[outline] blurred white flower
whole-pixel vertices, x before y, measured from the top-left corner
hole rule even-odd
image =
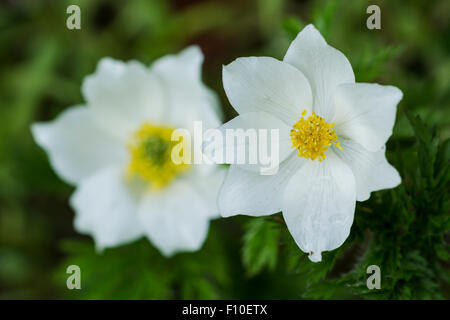
[[[219,195],[219,209],[224,217],[239,214],[258,216],[269,215],[282,211],[287,227],[300,248],[307,253],[312,261],[321,261],[321,252],[338,248],[349,235],[355,209],[355,201],[366,201],[372,191],[395,187],[401,182],[400,175],[385,159],[385,144],[392,133],[396,112],[396,106],[402,97],[402,92],[395,87],[364,83],[356,83],[351,64],[341,52],[329,46],[313,25],[307,25],[289,47],[283,61],[268,57],[239,58],[223,68],[223,82],[228,99],[240,115],[226,124],[221,128],[278,128],[280,133],[280,167],[277,174],[268,176],[259,174],[246,165],[232,165]]]
[[[132,241],[144,235],[167,257],[178,251],[198,250],[206,238],[210,219],[219,215],[216,203],[218,190],[223,180],[223,170],[217,166],[175,165],[171,160],[170,154],[175,142],[171,142],[171,134],[175,128],[192,128],[193,120],[201,120],[206,128],[220,126],[218,99],[201,81],[201,68],[203,57],[200,48],[193,46],[178,54],[166,56],[158,60],[149,68],[136,61],[126,63],[108,58],[100,60],[96,72],[85,79],[81,88],[87,105],[68,108],[53,122],[32,124],[32,133],[37,143],[47,151],[52,166],[62,179],[76,186],[76,190],[69,201],[76,212],[74,224],[78,232],[93,235],[98,249],[115,246]]]

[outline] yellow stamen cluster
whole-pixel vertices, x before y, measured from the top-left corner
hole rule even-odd
[[[160,126],[156,126],[149,123],[144,123],[134,134],[131,142],[128,146],[131,157],[128,168],[128,175],[132,177],[136,176],[150,183],[152,188],[159,189],[165,186],[180,173],[189,169],[190,165],[186,164],[175,164],[171,158],[171,154],[173,147],[180,142],[171,141],[172,132],[176,129],[170,127]]]
[[[327,123],[324,118],[317,115],[313,112],[309,117],[305,118],[307,111],[303,109],[302,116],[298,122],[294,124],[293,128],[290,133],[292,143],[292,147],[298,149],[298,156],[311,159],[312,160],[319,159],[319,161],[323,161],[326,157],[325,153],[332,144],[341,149],[339,142],[337,142],[338,138],[333,128],[335,123]]]

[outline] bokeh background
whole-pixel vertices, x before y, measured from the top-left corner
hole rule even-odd
[[[183,0],[170,1],[158,0],[99,1],[89,0],[2,0],[0,4],[0,299],[171,299],[176,298],[281,299],[322,298],[446,299],[450,297],[448,171],[450,124],[450,2],[426,0],[396,1],[359,0],[353,1],[233,0],[219,1]],[[342,51],[353,65],[357,80],[395,85],[404,92],[393,135],[388,144],[388,159],[398,168],[404,183],[394,190],[376,192],[368,202],[358,203],[355,222],[350,237],[340,249],[324,255],[324,262],[313,265],[295,245],[279,215],[263,218],[233,217],[212,222],[209,236],[202,250],[165,259],[145,240],[96,254],[91,238],[77,234],[71,226],[74,214],[67,202],[73,188],[62,182],[51,169],[46,154],[32,141],[30,123],[54,119],[64,109],[84,102],[79,89],[83,78],[93,72],[99,59],[107,55],[122,60],[136,59],[148,64],[161,55],[178,52],[187,45],[198,44],[205,54],[203,81],[220,95],[226,120],[236,116],[224,94],[221,82],[221,66],[241,56],[273,56],[281,60],[291,40],[307,23],[314,23],[330,44]],[[366,267],[372,264],[380,265],[382,274],[382,290],[369,291],[366,286]],[[82,291],[66,289],[66,266],[78,264],[82,271]],[[68,30],[66,8],[73,3],[81,7],[81,30]],[[381,30],[368,30],[366,9],[372,3],[381,7]]]

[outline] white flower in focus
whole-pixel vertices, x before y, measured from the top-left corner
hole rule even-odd
[[[289,47],[283,61],[268,57],[239,58],[223,68],[223,82],[228,99],[240,115],[224,125],[222,129],[244,129],[278,128],[280,133],[280,167],[276,175],[262,175],[245,165],[232,165],[219,194],[219,208],[223,217],[239,214],[262,216],[282,212],[288,228],[297,244],[314,262],[321,261],[321,252],[334,249],[340,246],[348,236],[352,225],[356,201],[366,201],[372,191],[395,187],[401,182],[400,175],[385,159],[385,144],[392,133],[396,112],[396,106],[402,97],[402,92],[396,87],[365,83],[356,83],[351,64],[341,52],[329,46],[313,25],[307,25]]]
[[[126,63],[106,57],[99,62],[96,72],[85,79],[81,89],[87,105],[73,107],[63,112],[54,122],[32,124],[32,132],[36,142],[46,150],[54,170],[67,182],[76,185],[76,190],[69,201],[76,212],[74,224],[78,232],[93,235],[98,249],[115,246],[132,241],[144,235],[164,254],[168,256],[178,251],[198,250],[206,238],[210,219],[219,215],[216,203],[217,193],[223,180],[223,170],[217,166],[175,165],[171,159],[171,150],[177,142],[170,141],[174,128],[192,128],[194,120],[202,120],[204,127],[216,127],[221,124],[218,114],[219,106],[215,96],[201,81],[201,68],[203,56],[199,47],[190,47],[179,54],[167,56],[158,60],[149,68],[136,61]]]

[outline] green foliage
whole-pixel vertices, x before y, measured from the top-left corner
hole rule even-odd
[[[162,256],[145,238],[131,244],[112,249],[107,249],[100,253],[95,250],[92,242],[69,240],[63,242],[62,251],[66,254],[66,258],[62,262],[54,279],[54,283],[63,290],[68,276],[65,272],[68,265],[77,265],[81,268],[82,290],[65,291],[70,298],[93,299],[213,299],[221,298],[223,289],[230,280],[228,276],[227,264],[223,250],[217,241],[210,241],[201,251],[192,254],[188,253],[178,254],[168,259]]]
[[[360,54],[358,58],[355,62],[354,72],[358,77],[357,82],[367,82],[372,80],[383,74],[386,70],[386,62],[393,59],[397,57],[401,54],[402,50],[402,46],[388,46],[380,48],[374,46],[369,43],[362,46]]]
[[[293,16],[285,18],[282,22],[282,24],[283,28],[289,39],[289,41],[293,41],[296,37],[297,35],[302,29],[305,25],[298,19],[294,17],[291,17]]]
[[[336,10],[338,9],[338,0],[332,0],[326,1],[320,0],[315,3],[313,10],[311,19],[312,19],[311,23],[318,29],[325,38],[327,38],[329,34],[329,30],[331,27],[336,14]],[[283,28],[289,37],[290,41],[294,40],[297,34],[307,25],[297,17],[293,16],[290,16],[285,18],[282,22]]]
[[[336,17],[336,12],[338,8],[339,1],[335,0],[328,0],[326,1],[316,1],[314,9],[312,15],[312,22],[325,38],[328,38],[333,19]]]
[[[276,222],[263,218],[256,218],[251,220],[246,224],[243,249],[242,248],[243,263],[246,268],[249,275],[251,276],[256,274],[266,268],[272,272],[276,266],[278,253],[280,229]]]

